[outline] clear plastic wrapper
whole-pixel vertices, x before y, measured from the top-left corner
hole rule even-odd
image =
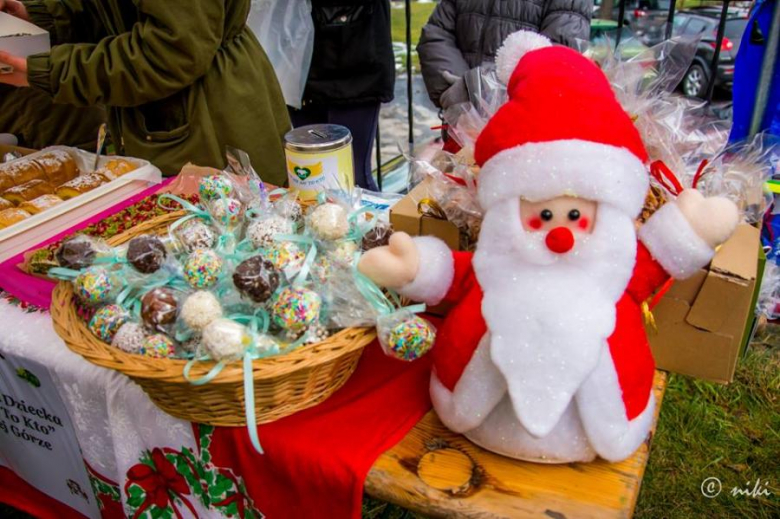
[[[696,187],[707,196],[722,196],[730,199],[736,204],[745,221],[752,224],[762,221],[766,208],[772,203],[772,196],[765,187],[765,182],[771,178],[773,169],[771,159],[773,151],[772,146],[765,146],[764,136],[760,134],[749,142],[735,144],[727,147],[712,160],[707,165],[701,172],[701,178]]]
[[[367,302],[357,284],[353,268],[336,265],[331,265],[318,288],[323,295],[327,316],[327,328],[332,329],[338,329],[352,327],[359,327],[374,326],[379,315],[379,311],[371,304]]]
[[[361,240],[361,248],[363,251],[367,251],[377,247],[388,245],[390,237],[394,233],[392,225],[388,222],[382,221],[378,221],[364,234]]]
[[[73,281],[74,291],[78,299],[84,304],[88,306],[99,306],[113,302],[119,294],[123,287],[122,278],[117,270],[112,267],[96,265],[87,268],[81,271]]]
[[[210,322],[203,330],[201,340],[202,353],[207,355],[212,359],[219,361],[225,361],[236,360],[242,357],[252,342],[252,338],[247,327],[232,320],[227,318],[217,318]]]
[[[92,266],[96,258],[107,255],[111,253],[111,247],[103,241],[86,235],[79,234],[71,238],[64,240],[58,249],[55,254],[55,258],[60,267],[75,270],[80,270]]]
[[[197,249],[208,249],[216,246],[217,232],[208,223],[201,218],[190,218],[176,226],[172,233],[172,242],[176,248],[180,253],[190,253]]]
[[[332,202],[326,202],[314,207],[308,214],[306,218],[307,229],[316,239],[326,241],[333,241],[343,239],[350,232],[349,211],[343,205]]]
[[[163,333],[171,333],[177,319],[179,308],[180,293],[169,287],[162,286],[150,289],[142,295],[140,301],[140,314],[143,324],[151,331]]]
[[[168,256],[168,252],[162,240],[156,235],[145,234],[134,237],[129,241],[125,255],[127,262],[140,273],[145,274],[151,274],[159,270],[165,262]]]
[[[425,355],[435,344],[436,330],[430,322],[404,309],[379,317],[377,324],[377,331],[381,347],[386,355],[405,361],[413,361]]]
[[[236,289],[245,297],[255,303],[264,303],[269,300],[279,287],[282,281],[282,274],[271,262],[260,255],[256,255],[248,258],[239,263],[233,272],[232,277],[233,283]]]

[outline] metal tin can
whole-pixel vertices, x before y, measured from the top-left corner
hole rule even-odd
[[[301,200],[314,200],[319,192],[330,189],[351,190],[354,185],[354,176],[352,138],[350,131],[344,126],[329,124],[318,124],[300,127],[290,131],[284,136],[287,170],[290,188],[298,192]]]

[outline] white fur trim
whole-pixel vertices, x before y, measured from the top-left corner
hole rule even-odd
[[[620,461],[630,456],[646,438],[652,425],[655,403],[654,396],[650,392],[646,409],[632,420],[628,420],[617,373],[608,347],[605,343],[597,366],[580,388],[576,396],[577,407],[585,430],[591,445],[602,458],[612,462]]]
[[[651,217],[639,230],[638,236],[654,257],[673,278],[682,279],[690,276],[710,262],[714,254],[714,250],[701,238],[695,232],[675,203],[667,203],[655,213]]]
[[[486,333],[451,393],[440,381],[434,371],[431,378],[430,393],[434,408],[444,424],[454,432],[463,433],[478,427],[486,418],[507,392],[507,387],[503,376],[490,359],[489,335]]]
[[[502,45],[497,51],[495,60],[498,78],[506,85],[511,77],[513,72],[524,55],[531,51],[551,46],[552,44],[548,38],[535,32],[524,30],[520,30],[509,35],[504,41]]]
[[[402,296],[431,305],[436,305],[445,297],[452,283],[454,276],[454,261],[452,252],[441,239],[430,237],[418,237],[413,239],[419,255],[419,265],[417,274],[414,280],[398,291]]]
[[[537,143],[530,143],[501,151],[485,163],[480,173],[478,192],[480,204],[486,210],[499,201],[511,197],[522,197],[531,201],[544,201],[558,196],[569,195],[609,204],[623,211],[631,217],[636,217],[643,206],[649,183],[647,169],[640,159],[626,149],[599,143],[572,139]]]

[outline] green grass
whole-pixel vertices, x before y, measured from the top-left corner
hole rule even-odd
[[[735,382],[729,385],[711,384],[671,374],[635,515],[637,519],[706,517],[710,519],[735,517],[766,518],[780,517],[780,357],[779,338],[769,337],[768,343],[754,343],[739,366]],[[756,498],[730,494],[733,487],[753,489],[758,478],[773,496]],[[710,477],[717,477],[722,483],[722,492],[712,500],[701,494],[702,481]]]
[[[412,44],[416,45],[419,40],[422,28],[428,20],[436,5],[434,2],[427,3],[411,2],[411,30]],[[391,22],[392,40],[395,42],[405,42],[406,38],[405,27],[405,10],[403,2],[391,2]]]
[[[436,5],[435,3],[425,3],[413,2],[410,4],[411,10],[411,43],[414,48],[419,41],[422,27],[427,21],[434,9]],[[391,2],[391,34],[393,42],[406,43],[406,31],[405,10],[403,2]],[[420,70],[418,54],[413,50],[412,52],[413,70],[416,71]],[[405,57],[403,63],[405,69]]]

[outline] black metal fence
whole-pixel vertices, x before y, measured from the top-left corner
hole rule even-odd
[[[767,51],[764,57],[751,124],[751,134],[757,133],[768,101],[771,79],[780,41],[780,0],[776,0],[770,33],[766,36]],[[408,139],[409,150],[412,151],[414,146],[414,122],[412,76],[411,0],[405,0],[407,107]],[[731,0],[721,0],[721,8],[713,55],[710,64],[710,75],[706,92],[706,102],[711,104],[716,83],[716,78]],[[383,182],[380,132],[378,124],[376,136],[377,183],[381,192]],[[670,39],[673,35],[673,28],[675,13],[677,9],[677,0],[671,0],[665,25],[665,39]],[[626,0],[618,0],[618,27],[615,44],[616,48],[620,43],[625,21]]]

